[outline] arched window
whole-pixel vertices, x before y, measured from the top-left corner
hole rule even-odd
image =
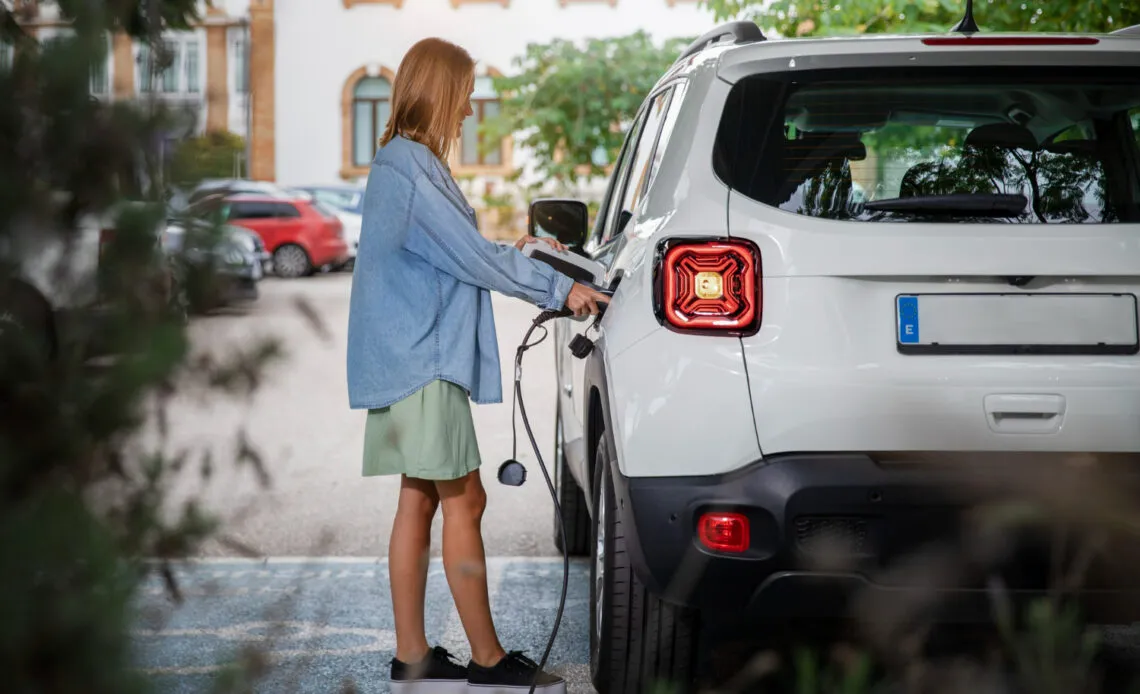
[[[367,167],[375,155],[379,139],[385,128],[391,112],[391,83],[384,76],[364,77],[357,82],[353,90],[352,115],[353,146],[352,163],[353,167]]]

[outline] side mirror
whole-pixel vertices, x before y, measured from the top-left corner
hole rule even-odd
[[[568,199],[541,199],[531,202],[528,217],[528,234],[537,237],[553,238],[573,250],[578,250],[584,245],[588,232],[588,209],[586,204],[580,201]]]

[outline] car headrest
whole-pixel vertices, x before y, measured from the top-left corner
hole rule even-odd
[[[1032,151],[1038,149],[1038,143],[1036,137],[1028,129],[1023,126],[1011,123],[995,123],[977,127],[968,134],[964,145],[976,147],[990,147],[1015,148]]]

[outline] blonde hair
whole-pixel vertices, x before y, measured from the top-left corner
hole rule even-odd
[[[392,89],[390,117],[379,143],[381,147],[399,135],[427,146],[445,164],[456,138],[456,119],[468,96],[474,80],[475,62],[465,49],[439,38],[427,38],[416,43],[403,58],[398,68]]]

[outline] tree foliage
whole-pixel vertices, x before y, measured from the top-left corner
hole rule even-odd
[[[949,30],[963,17],[966,0],[702,0],[701,5],[712,9],[717,21],[732,19],[753,19],[762,27],[784,37],[867,33],[942,32]],[[1031,2],[1008,2],[1004,0],[976,0],[974,15],[981,31],[1086,32],[1111,31],[1140,23],[1140,0],[1035,0]]]
[[[231,132],[212,132],[183,141],[175,152],[174,169],[180,177],[177,183],[192,186],[206,178],[228,178],[234,176],[235,161],[242,162],[245,152],[245,139]]]
[[[134,597],[140,582],[152,568],[171,576],[163,562],[188,556],[217,529],[214,520],[191,499],[175,508],[167,492],[175,476],[188,469],[207,477],[217,462],[194,450],[166,451],[165,403],[179,387],[247,395],[257,386],[260,373],[281,351],[274,342],[251,342],[239,354],[197,357],[171,285],[170,256],[162,251],[165,167],[160,143],[178,128],[176,115],[151,98],[110,102],[91,98],[88,81],[92,66],[106,57],[106,31],[119,28],[144,41],[193,22],[197,8],[193,0],[91,2],[67,0],[57,3],[74,30],[71,37],[40,44],[11,12],[0,5],[0,20],[5,42],[15,47],[13,61],[0,68],[0,542],[4,555],[0,572],[0,660],[6,693],[127,694],[149,690],[148,682],[134,670],[130,642]],[[43,297],[57,288],[73,288],[53,308]]]
[[[615,38],[598,38],[579,43],[558,39],[546,44],[530,44],[523,55],[514,60],[514,74],[494,79],[497,92],[504,95],[500,116],[486,122],[487,141],[496,141],[509,134],[533,153],[536,172],[541,179],[570,183],[605,173],[607,163],[615,159],[624,137],[624,126],[630,121],[653,86],[676,58],[689,39],[676,38],[657,43],[643,30]]]

